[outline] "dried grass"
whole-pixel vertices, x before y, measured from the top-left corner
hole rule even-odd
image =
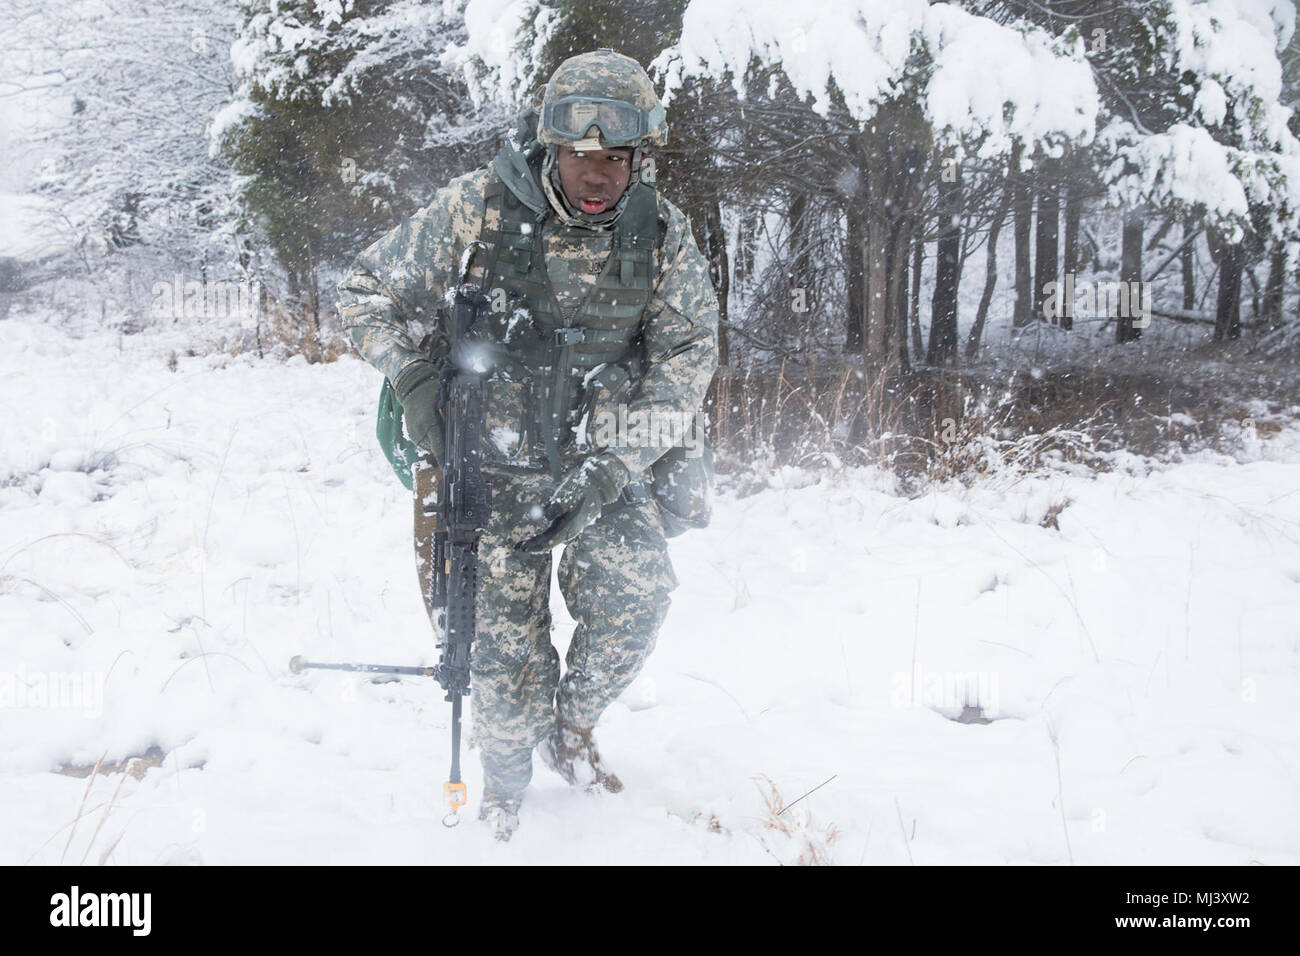
[[[283,358],[301,354],[310,364],[334,362],[341,356],[349,353],[350,345],[345,336],[337,331],[331,331],[324,327],[319,329],[310,317],[292,310],[282,304],[271,301],[267,304],[254,329],[246,330],[229,351],[233,355],[251,352],[263,357],[267,355]]]
[[[833,865],[832,848],[842,834],[833,822],[820,828],[813,826],[811,815],[805,811],[796,813],[792,811],[793,803],[787,805],[775,783],[769,778],[764,776],[756,779],[765,812],[760,823],[763,829],[780,835],[797,848],[798,854],[794,864],[804,866],[820,866]]]

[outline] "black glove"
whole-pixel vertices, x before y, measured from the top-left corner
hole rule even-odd
[[[427,453],[439,454],[441,441],[441,422],[437,412],[437,404],[440,385],[438,368],[431,361],[420,359],[410,363],[401,370],[392,384],[397,397],[401,404],[407,433],[411,440]]]
[[[616,500],[630,479],[630,473],[626,465],[614,455],[606,452],[586,458],[565,476],[551,497],[543,512],[545,518],[553,522],[545,530],[516,544],[518,550],[535,553],[542,553],[574,539],[599,516],[602,508]]]

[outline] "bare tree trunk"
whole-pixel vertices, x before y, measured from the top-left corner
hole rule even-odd
[[[1279,248],[1271,254],[1269,273],[1265,289],[1262,315],[1267,328],[1271,330],[1280,327],[1283,323],[1282,313],[1284,296],[1286,252]]]
[[[1282,325],[1282,301],[1286,294],[1287,270],[1287,251],[1279,248],[1269,257],[1269,282],[1264,287],[1264,321],[1270,330]]]
[[[846,211],[846,233],[845,268],[847,291],[847,312],[844,351],[848,353],[862,353],[866,321],[866,288],[863,253],[866,239],[860,197],[854,197],[850,202]]]
[[[315,330],[317,344],[323,344],[321,337],[321,319],[319,277],[314,267],[309,274],[310,281],[309,294],[310,308]]]
[[[888,298],[900,369],[910,372],[912,365],[908,338],[907,317],[907,264],[912,232],[910,218],[899,217],[891,226],[891,237],[888,261]]]
[[[1015,303],[1013,315],[1013,326],[1017,329],[1023,328],[1031,322],[1034,297],[1032,293],[1032,281],[1030,265],[1030,238],[1032,214],[1032,195],[1024,174],[1019,171],[1018,163],[1021,147],[1017,147],[1013,154],[1010,174],[1014,183],[1013,211],[1014,215],[1015,261]]]
[[[917,240],[913,245],[911,269],[910,320],[910,325],[912,337],[913,351],[919,358],[923,353],[923,342],[921,329],[919,321],[920,291],[923,261],[924,244]]]
[[[957,320],[957,300],[961,235],[960,221],[961,183],[959,175],[952,183],[940,181],[938,209],[940,227],[936,258],[936,274],[932,305],[929,345],[926,360],[929,365],[945,365],[956,357],[958,335]]]
[[[864,313],[863,341],[867,352],[883,355],[888,345],[889,337],[887,303],[888,251],[890,246],[887,226],[876,215],[870,215],[867,224],[867,241],[863,247],[866,302]]]
[[[885,199],[889,178],[864,135],[862,168],[866,170],[867,191],[866,202],[866,242],[863,247],[866,302],[864,313],[863,344],[867,354],[874,353],[875,359],[886,362],[890,336],[890,313],[888,309],[888,286],[891,237],[889,225],[884,216]]]
[[[908,343],[905,313],[900,317],[898,306],[901,290],[906,288],[905,274],[907,249],[907,231],[901,219],[894,219],[881,231],[886,233],[886,248],[884,260],[884,272],[881,293],[883,330],[882,349],[887,361],[891,347],[896,349],[898,357],[904,369],[910,369],[911,365]]]
[[[1184,219],[1183,232],[1185,245],[1180,253],[1180,260],[1182,275],[1182,308],[1187,311],[1195,310],[1196,302],[1195,273],[1195,243],[1186,241],[1195,227],[1189,215]]]
[[[1055,285],[1059,280],[1058,246],[1059,242],[1060,199],[1057,185],[1049,180],[1041,184],[1038,193],[1038,213],[1036,227],[1034,302],[1035,316],[1046,318],[1048,314],[1047,304],[1048,294],[1046,290],[1049,283]]]
[[[897,295],[893,298],[892,305],[895,311],[896,325],[900,335],[900,344],[905,352],[911,355],[908,344],[909,320],[909,298],[908,294],[909,284],[911,252],[910,230],[905,224],[899,223],[904,235],[900,236],[896,250],[898,275],[894,284],[897,289]]]
[[[1001,229],[1011,205],[1014,193],[1013,185],[1008,181],[1003,191],[1003,195],[991,226],[988,239],[986,265],[986,279],[974,322],[971,328],[966,346],[966,357],[968,361],[974,358],[978,351],[984,327],[997,280],[997,244]]]
[[[1254,270],[1249,262],[1243,270],[1243,277],[1249,280],[1251,288],[1251,315],[1256,318],[1262,315],[1261,292]]]
[[[1220,248],[1218,257],[1219,273],[1219,284],[1217,293],[1214,341],[1234,340],[1240,338],[1240,303],[1242,276],[1245,258],[1244,243],[1228,244],[1218,237]]]
[[[1070,274],[1077,276],[1079,268],[1079,235],[1082,206],[1082,198],[1078,189],[1072,186],[1068,188],[1065,206],[1065,232],[1062,271],[1063,275]],[[1059,320],[1061,328],[1071,331],[1073,322],[1073,307],[1063,310]]]
[[[708,202],[705,209],[706,253],[709,264],[710,277],[717,295],[720,322],[718,332],[719,365],[726,367],[729,363],[729,346],[726,327],[728,312],[730,277],[730,264],[719,202],[715,198]]]
[[[1125,211],[1122,235],[1121,268],[1121,281],[1134,284],[1128,288],[1139,288],[1136,284],[1142,281],[1143,236],[1145,221],[1143,209],[1134,208]],[[1122,343],[1137,340],[1141,335],[1141,328],[1136,326],[1133,321],[1136,309],[1132,307],[1133,295],[1121,297],[1120,302],[1131,305],[1117,320],[1116,342]]]
[[[924,142],[929,130],[918,113],[902,110],[879,118],[879,127],[890,132],[873,132],[859,138],[858,167],[865,171],[865,226],[868,254],[864,266],[867,294],[866,310],[871,336],[864,335],[864,344],[880,368],[893,368],[897,363],[905,372],[911,368],[907,319],[907,263],[916,229],[915,216],[924,181],[921,161],[928,151],[915,144]]]

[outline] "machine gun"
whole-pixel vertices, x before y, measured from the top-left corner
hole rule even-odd
[[[482,290],[466,281],[472,254],[466,258],[460,284],[449,297],[450,307],[444,317],[450,348],[442,373],[438,402],[443,424],[443,459],[434,470],[432,499],[417,503],[434,517],[432,564],[428,576],[427,605],[437,611],[441,657],[436,667],[404,667],[383,665],[314,663],[297,656],[290,661],[290,670],[329,669],[381,674],[408,674],[434,677],[452,705],[452,755],[450,772],[443,793],[448,812],[442,823],[454,827],[459,819],[457,812],[467,801],[467,791],[460,775],[460,746],[463,697],[470,693],[470,656],[476,632],[475,607],[479,541],[491,515],[491,489],[481,469],[484,421],[483,382],[494,366],[493,345],[485,333],[486,316],[491,310],[491,300]]]
[[[490,311],[492,301],[477,287],[464,282],[454,293],[448,322],[451,349],[440,392],[444,432],[444,461],[436,480],[436,511],[429,606],[439,610],[442,655],[433,675],[452,704],[452,760],[449,780],[444,785],[444,797],[452,817],[467,800],[459,766],[462,698],[470,693],[470,655],[476,631],[475,604],[479,541],[491,515],[491,490],[481,468],[484,425],[483,380],[492,368],[491,345],[483,336],[480,318]]]

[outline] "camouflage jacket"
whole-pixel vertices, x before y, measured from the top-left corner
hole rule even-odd
[[[479,238],[486,214],[491,229],[500,213],[486,202],[484,191],[493,174],[486,168],[453,179],[429,204],[363,251],[338,287],[341,321],[361,355],[392,381],[411,361],[439,357],[428,343],[440,339],[437,310],[443,306],[446,292],[457,285],[468,246]],[[659,216],[667,222],[650,301],[641,318],[646,364],[634,405],[637,409],[683,422],[696,416],[717,365],[718,306],[705,261],[695,242],[684,213],[660,195]],[[546,266],[563,309],[571,309],[575,277],[588,284],[611,249],[611,232],[565,226],[550,215],[542,226]],[[667,450],[662,445],[613,442],[595,449],[613,451],[626,465],[635,481]],[[482,286],[488,256],[475,255],[467,280]],[[493,464],[492,448],[485,450],[485,467]],[[574,418],[584,396],[574,394]]]

